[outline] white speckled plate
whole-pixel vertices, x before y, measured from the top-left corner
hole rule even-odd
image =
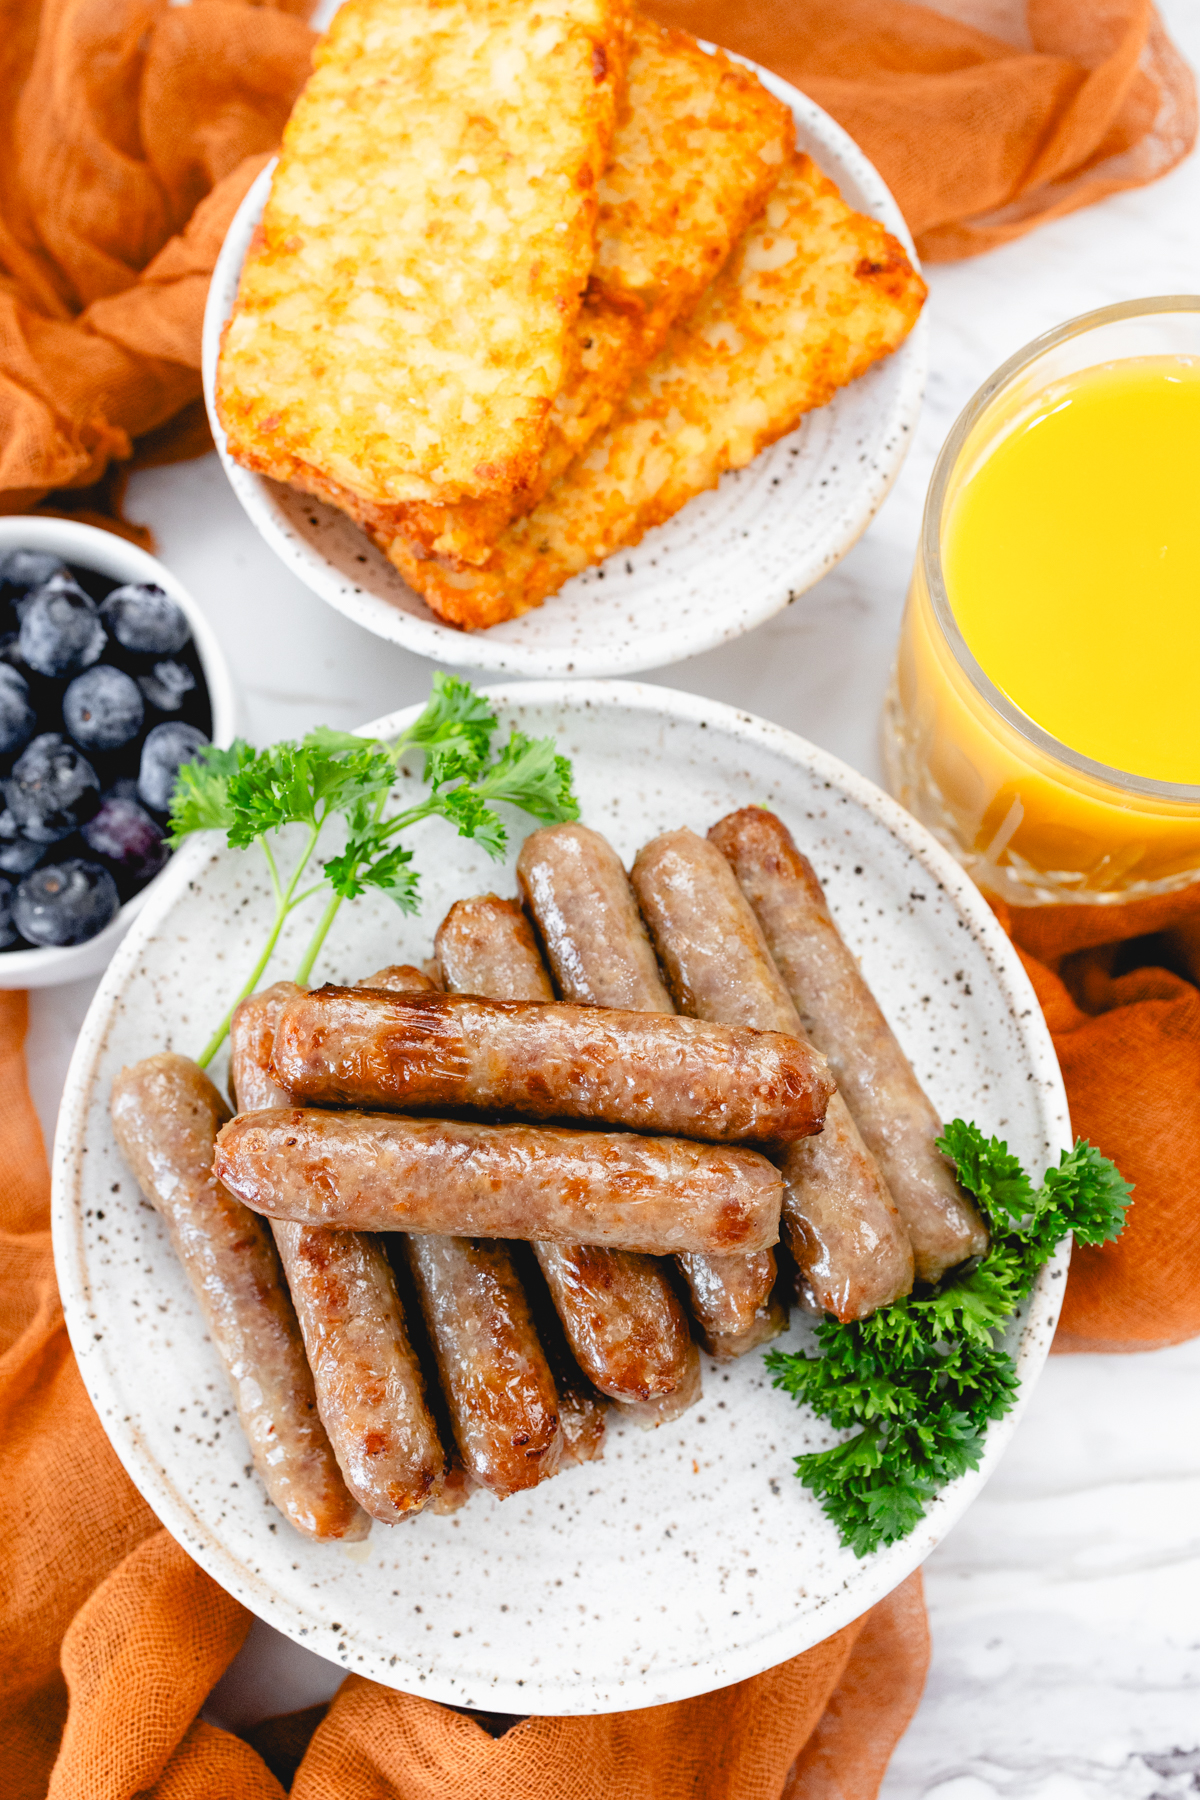
[[[844,390],[794,432],[643,538],[638,546],[573,579],[541,608],[484,632],[465,634],[443,624],[361,532],[339,511],[238,466],[228,455],[213,397],[220,334],[233,305],[243,260],[269,191],[270,170],[262,172],[232,223],[212,278],[204,325],[204,386],[214,437],[236,496],[262,535],[305,585],[360,625],[423,655],[454,665],[541,678],[627,674],[669,664],[739,637],[806,592],[851,549],[886,496],[906,453],[920,408],[928,352],[924,317],[897,353]],[[881,220],[916,257],[901,213],[879,175],[847,134],[814,103],[772,73],[747,63],[796,116],[798,142],[835,182],[850,205]]]
[[[909,1540],[859,1562],[846,1550],[791,1471],[794,1454],[834,1441],[831,1432],[768,1386],[757,1352],[724,1371],[707,1362],[703,1403],[654,1434],[611,1424],[605,1457],[501,1504],[480,1493],[458,1515],[375,1529],[361,1548],[304,1542],[274,1512],[251,1466],[221,1370],[158,1217],[139,1197],[117,1154],[106,1112],[111,1078],[123,1064],[165,1047],[195,1053],[252,962],[268,916],[267,886],[256,857],[225,851],[214,838],[180,852],[111,966],[87,1017],[67,1081],[54,1157],[54,1243],[70,1334],[88,1390],[124,1466],[165,1524],[204,1568],[263,1619],[354,1672],[444,1701],[509,1712],[583,1713],[654,1705],[737,1681],[802,1651],[886,1594],[924,1558],[978,1492],[1012,1431],[1016,1414],[991,1430],[983,1468],[947,1489]],[[843,929],[943,1116],[975,1116],[1039,1171],[1071,1140],[1065,1098],[1052,1046],[1027,978],[981,897],[944,850],[890,799],[828,755],[781,729],[707,700],[639,684],[517,685],[492,692],[502,718],[535,733],[552,732],[574,760],[584,819],[608,834],[627,862],[650,835],[684,822],[702,832],[732,807],[770,802],[814,860]],[[366,898],[344,913],[318,976],[347,981],[385,962],[427,956],[436,924],[453,898],[483,890],[515,891],[512,873],[432,821],[416,846],[426,906],[418,919]],[[1012,1340],[1027,1394],[1047,1354],[1061,1297],[1066,1252],[1044,1275]],[[277,971],[290,971],[311,922],[304,919],[283,948]],[[411,712],[377,727],[394,732]]]

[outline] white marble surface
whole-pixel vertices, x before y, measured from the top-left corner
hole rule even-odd
[[[884,1800],[1009,1800],[1178,1800],[1200,1790],[1200,1342],[1149,1356],[1052,1359],[1022,1426],[984,1496],[925,1567],[935,1656],[924,1702],[886,1777]],[[775,620],[735,644],[648,677],[738,704],[803,733],[878,780],[877,724],[932,460],[957,411],[990,370],[1034,335],[1076,313],[1125,298],[1200,289],[1200,160],[1194,157],[1161,183],[1067,218],[983,259],[931,270],[932,370],[922,427],[893,494],[861,543],[829,578]],[[250,531],[213,457],[201,463],[141,473],[130,483],[129,514],[153,525],[162,554],[207,609],[228,650],[243,697],[243,729],[261,742],[322,722],[349,727],[425,694],[430,665],[361,633],[294,582]],[[211,1716],[233,1727],[328,1696],[341,1672],[259,1625],[211,1703]],[[93,983],[34,994],[28,1059],[36,1099],[49,1136],[68,1056]],[[1200,0],[1164,0],[1166,23],[1193,65],[1200,63]]]

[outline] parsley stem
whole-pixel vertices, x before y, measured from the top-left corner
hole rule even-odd
[[[260,834],[257,840],[262,850],[267,863],[277,907],[284,905],[282,890],[275,858],[265,834]]]
[[[342,903],[341,896],[333,893],[320,919],[294,977],[296,984],[300,986],[307,985],[313,966]]]
[[[306,986],[317,958],[342,904],[342,896],[335,893],[331,897],[317,925],[294,976],[297,985]],[[388,822],[387,830],[389,834],[427,815],[433,808],[426,803],[422,803]],[[383,745],[395,768],[408,738],[406,733],[390,745]],[[391,791],[390,787],[379,794],[376,800],[372,820],[373,824],[378,824]]]
[[[266,854],[277,899],[275,919],[264,948],[253,970],[197,1060],[200,1068],[206,1068],[225,1040],[233,1014],[241,1000],[254,991],[274,952],[285,921],[292,907],[292,898],[301,876],[313,854],[323,826],[323,820],[311,826],[305,849],[296,864],[287,888],[281,892],[275,863],[264,836],[260,835],[258,841]]]

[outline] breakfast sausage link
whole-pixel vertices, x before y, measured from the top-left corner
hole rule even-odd
[[[578,1004],[627,1009],[670,1016],[675,1013],[624,867],[604,836],[582,825],[563,824],[538,830],[526,839],[518,858],[517,877],[540,931],[561,996]],[[691,1254],[677,1261],[707,1348],[719,1356],[739,1355],[761,1341],[764,1319],[770,1318],[776,1273],[774,1254],[768,1251],[751,1256],[739,1269],[730,1257],[709,1259]]]
[[[989,1239],[982,1218],[958,1186],[949,1162],[934,1146],[942,1125],[833,921],[820,882],[779,818],[762,808],[749,807],[726,817],[713,828],[709,837],[726,858],[757,915],[773,957],[808,1033],[827,1059],[862,1138],[876,1158],[911,1239],[918,1278],[932,1283],[952,1266],[984,1251]]]
[[[530,925],[518,902],[491,894],[455,901],[442,921],[435,936],[435,955],[447,993],[475,995],[494,1000],[552,1003],[556,997]]]
[[[427,1402],[421,1369],[410,1344],[392,1270],[382,1241],[368,1235],[276,1220],[273,1229],[313,1376],[318,1409],[347,1484],[367,1513],[391,1525],[420,1510],[443,1486],[446,1461]],[[231,1073],[239,1106],[259,1108],[290,1104],[290,1097],[276,1086],[270,1074],[271,1047],[281,1006],[298,990],[290,983],[281,983],[240,1003],[230,1024]]]
[[[533,1246],[548,1290],[578,1364],[599,1391],[615,1399],[640,1402],[673,1391],[685,1377],[693,1355],[684,1311],[663,1269],[649,1257],[601,1247],[541,1241]],[[554,992],[528,922],[518,903],[491,895],[455,903],[439,929],[435,943],[447,988],[500,999],[552,1002]]]
[[[446,1472],[441,1485],[430,1502],[429,1509],[433,1514],[446,1515],[458,1511],[469,1499],[475,1485],[467,1473],[456,1445],[439,1392],[427,1396],[435,1410],[440,1435],[449,1447]],[[361,987],[406,993],[435,992],[442,986],[439,971],[431,960],[422,969],[410,964],[387,965],[355,985]]]
[[[144,1196],[165,1219],[174,1248],[195,1291],[213,1342],[230,1378],[239,1417],[255,1463],[273,1502],[296,1529],[313,1538],[360,1540],[371,1526],[346,1488],[318,1413],[313,1382],[273,1241],[264,1222],[232,1196],[214,1173],[214,1140],[229,1111],[210,1079],[189,1059],[170,1053],[156,1055],[122,1071],[114,1083],[111,1098],[112,1121],[118,1145]]]
[[[412,1235],[401,1240],[432,1345],[458,1448],[469,1477],[502,1499],[554,1475],[564,1452],[556,1388],[531,1317],[528,1301],[508,1246],[460,1237]]]
[[[438,991],[439,983],[427,972],[410,964],[386,966],[355,984],[356,988],[381,990],[406,994],[429,993]]]
[[[406,1111],[478,1110],[515,1113],[534,1120],[566,1118],[725,1143],[786,1143],[819,1130],[833,1085],[822,1060],[808,1046],[777,1034],[733,1030],[693,1020],[543,1003],[495,1001],[467,995],[408,995],[329,987],[298,994],[283,1008],[276,1034],[273,1067],[276,1078],[302,1102]]]
[[[577,1004],[664,1015],[676,1011],[663,985],[657,960],[622,863],[603,835],[577,823],[541,828],[526,837],[517,860],[517,878],[541,937],[562,1000]]]
[[[673,1422],[702,1398],[702,1376],[699,1350],[695,1342],[689,1339],[687,1359],[683,1375],[677,1387],[669,1392],[642,1400],[617,1402],[615,1408],[617,1415],[631,1421],[646,1431]]]
[[[727,1024],[747,1025],[803,1036],[803,1026],[772,959],[758,922],[727,861],[713,845],[687,829],[663,834],[640,852],[632,872],[632,882],[678,1004],[689,1014]],[[844,1321],[864,1317],[912,1289],[913,1257],[906,1230],[875,1160],[862,1141],[840,1093],[832,1095],[822,1134],[789,1146],[782,1160],[784,1178],[783,1235],[818,1307]]]
[[[524,1249],[514,1249],[535,1325],[557,1392],[560,1429],[562,1434],[562,1467],[602,1459],[604,1453],[609,1402],[588,1379],[574,1357],[562,1323],[534,1261]]]
[[[217,1138],[215,1168],[220,1180],[248,1206],[271,1217],[361,1231],[394,1230],[564,1242],[587,1242],[658,1255],[700,1250],[720,1254],[765,1249],[777,1241],[783,1182],[765,1157],[744,1148],[614,1133],[284,1108],[238,1115]]]
[[[503,1477],[525,1487],[556,1472],[553,1450],[539,1460],[538,1450],[546,1448],[547,1395],[540,1374],[543,1359],[549,1364],[557,1398],[562,1463],[601,1455],[605,1420],[597,1398],[565,1388],[528,1315],[524,1286],[506,1243],[447,1239],[441,1263],[454,1266],[461,1305],[457,1307],[444,1279],[440,1286],[413,1276],[424,1309],[436,1286],[439,1297],[435,1354],[441,1368],[458,1370],[459,1407],[447,1387],[443,1398],[455,1444],[452,1467],[433,1510],[455,1511],[476,1484],[495,1486],[485,1470],[496,1470],[498,1456],[512,1462],[512,1446],[521,1446],[520,1462]],[[477,1353],[490,1361],[493,1372],[503,1363],[517,1363],[528,1377],[489,1395],[487,1418],[473,1418],[464,1368]],[[407,964],[385,968],[358,985],[406,993],[440,991],[447,985],[444,971],[435,956],[423,971]],[[473,1472],[464,1460],[463,1443],[472,1449]],[[405,1252],[411,1270],[420,1254]]]

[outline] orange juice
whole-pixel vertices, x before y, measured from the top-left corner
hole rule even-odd
[[[1170,890],[1200,878],[1200,299],[1181,297],[1116,306],[1061,328],[1024,351],[986,384],[953,429],[935,470],[884,723],[884,760],[891,790],[958,856],[982,887],[1020,905],[1058,901],[1113,902]]]
[[[967,644],[986,674],[1016,706],[1061,743],[1110,768],[1171,783],[1200,784],[1200,358],[1131,358],[1069,376],[1038,395],[962,482],[948,510],[942,537],[942,560],[949,602]]]

